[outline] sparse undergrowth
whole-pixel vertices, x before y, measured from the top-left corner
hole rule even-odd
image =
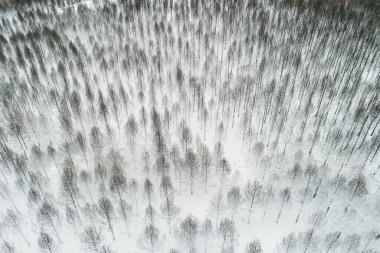
[[[204,1],[57,0],[51,1],[0,2],[0,173],[1,218],[0,235],[2,252],[206,252],[251,252],[376,252],[380,247],[380,187],[380,117],[379,12],[372,0],[360,5],[353,1],[310,1],[270,0]]]

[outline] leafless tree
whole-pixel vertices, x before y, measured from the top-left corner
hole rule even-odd
[[[6,241],[4,241],[1,247],[1,248],[4,252],[5,253],[15,253],[16,251],[15,252],[15,247],[8,242]]]
[[[98,94],[99,108],[99,112],[103,119],[105,123],[107,130],[109,134],[111,133],[111,129],[110,129],[108,116],[109,114],[109,110],[105,100],[103,96],[103,94],[99,89]]]
[[[252,241],[247,245],[246,250],[245,252],[248,253],[261,253],[263,252],[260,241],[258,240],[254,240]]]
[[[54,241],[50,236],[50,235],[44,232],[41,232],[38,241],[38,243],[40,247],[43,252],[49,252],[51,253],[55,251],[55,245]]]
[[[367,194],[366,178],[361,174],[359,174],[348,183],[348,187],[349,185],[351,195],[350,196],[348,205],[345,207],[345,211],[343,212],[347,212],[347,211],[350,206],[352,202],[352,199],[357,196],[359,197],[364,195]]]
[[[151,206],[153,205],[148,205],[148,206],[145,210],[145,218],[149,224],[154,224],[156,216],[157,215],[155,209]]]
[[[33,145],[31,149],[32,157],[33,157],[38,160],[38,162],[41,166],[46,177],[49,178],[48,174],[47,173],[46,168],[44,164],[43,158],[43,154],[41,150],[37,145]]]
[[[305,247],[303,252],[306,253],[311,246],[314,248],[315,248],[319,240],[318,239],[315,235],[315,231],[312,229],[308,230],[302,235],[302,243],[303,243]]]
[[[66,164],[63,170],[62,179],[61,177],[62,185],[62,189],[65,197],[69,199],[73,205],[76,210],[77,208],[76,200],[78,193],[79,195],[79,188],[77,184],[77,176],[75,172],[71,163],[67,164]]]
[[[80,173],[80,177],[81,183],[82,181],[85,185],[89,195],[92,203],[94,203],[93,197],[90,189],[91,175],[89,171],[83,170]]]
[[[79,132],[76,136],[76,141],[78,145],[78,146],[81,151],[83,155],[83,157],[85,161],[87,168],[89,168],[87,158],[86,152],[87,148],[87,144],[86,137]]]
[[[112,223],[111,223],[113,211],[113,206],[109,199],[105,197],[101,197],[98,202],[99,213],[107,220],[108,226],[111,232],[113,238],[115,241],[115,238]]]
[[[210,234],[213,232],[213,228],[211,220],[207,219],[206,219],[204,223],[203,222],[202,231],[204,235],[205,243],[205,253],[207,252],[208,242]]]
[[[221,252],[224,253],[225,251],[226,244],[231,243],[233,242],[236,230],[235,225],[233,220],[226,218],[221,221],[219,226],[218,231],[222,238],[222,248]]]
[[[177,172],[179,166],[179,185],[180,196],[182,192],[182,166],[180,166],[180,158],[179,149],[177,145],[173,145],[170,152],[170,157],[172,162],[174,166],[175,174],[177,177]]]
[[[110,178],[110,187],[111,191],[116,193],[119,199],[119,203],[121,203],[122,199],[122,194],[125,190],[127,186],[127,182],[126,178],[122,169],[118,164],[114,164],[112,168],[112,174]]]
[[[258,181],[254,181],[253,185],[249,180],[244,191],[246,197],[249,202],[249,208],[248,223],[249,225],[250,221],[253,205],[256,202],[260,202],[263,197],[263,188]]]
[[[301,212],[303,209],[307,195],[309,191],[309,186],[312,179],[314,179],[317,174],[317,170],[316,166],[310,165],[308,165],[304,173],[306,178],[307,178],[307,182],[303,196],[301,200],[301,206],[297,215],[296,221],[295,222],[297,223],[301,214]]]
[[[66,216],[68,223],[72,224],[74,228],[78,235],[79,237],[79,232],[78,230],[77,223],[79,219],[79,213],[75,210],[71,208],[67,205],[65,210],[66,212]]]
[[[359,234],[350,234],[345,237],[343,244],[347,246],[347,251],[344,252],[348,253],[355,250],[359,247],[361,239],[361,238]]]
[[[75,90],[71,93],[70,99],[69,97],[70,103],[70,105],[75,117],[78,119],[79,119],[82,130],[83,132],[85,128],[83,124],[82,114],[83,110],[82,105],[82,100],[79,92]]]
[[[193,195],[194,182],[197,171],[197,158],[195,153],[190,149],[188,149],[186,153],[185,163],[187,168],[188,168],[189,175],[191,188],[191,195]]]
[[[192,135],[190,130],[186,124],[185,122],[182,122],[179,130],[180,132],[180,139],[182,143],[184,152],[187,153],[188,147],[190,143],[191,145],[192,139]]]
[[[23,231],[20,226],[20,219],[14,211],[10,209],[7,209],[6,216],[4,217],[4,221],[8,226],[9,227],[16,229],[21,236],[27,244],[29,247],[30,245],[30,244]]]
[[[234,218],[236,210],[240,204],[241,202],[242,196],[240,192],[240,188],[236,186],[233,186],[227,193],[227,201],[230,206],[232,209],[232,220],[234,220]]]
[[[200,160],[202,169],[202,173],[205,185],[205,193],[207,193],[207,185],[210,171],[211,161],[211,156],[209,151],[206,145],[202,145],[200,153]]]
[[[149,250],[153,253],[157,250],[158,250],[159,244],[159,233],[158,229],[151,224],[145,227],[143,234],[141,238],[141,243],[143,247],[144,248]]]
[[[276,222],[277,224],[279,220],[281,215],[284,204],[289,201],[291,197],[291,193],[289,188],[285,188],[282,192],[281,190],[281,196],[282,202],[281,200],[281,205],[278,216],[277,217]]]
[[[96,178],[100,179],[101,182],[104,186],[108,175],[108,173],[107,168],[101,163],[100,162],[98,163],[97,164],[95,168],[95,172],[94,170],[95,176]]]
[[[117,93],[114,89],[113,87],[109,87],[109,99],[111,106],[111,111],[115,118],[118,126],[119,131],[120,131],[119,114],[119,98]]]
[[[324,242],[327,248],[326,249],[326,253],[330,252],[332,250],[334,251],[339,245],[339,239],[341,235],[341,232],[337,231],[337,232],[328,233],[325,237]]]
[[[362,252],[365,252],[366,250],[369,246],[373,240],[379,240],[380,238],[380,233],[378,229],[371,229],[368,233],[367,237],[368,239],[365,244],[362,250]]]
[[[152,200],[154,192],[153,186],[150,180],[147,178],[144,183],[144,195],[148,201],[149,205],[152,203]]]
[[[182,237],[188,244],[189,248],[193,248],[194,246],[194,241],[195,241],[197,236],[199,223],[197,219],[194,217],[190,215],[189,215],[182,221],[181,226],[181,233]]]
[[[42,224],[46,224],[50,226],[53,230],[60,243],[62,243],[57,230],[56,227],[55,223],[54,225],[55,220],[57,220],[58,216],[58,211],[49,203],[45,200],[41,205],[37,214],[38,219]]]
[[[122,216],[124,220],[126,227],[128,231],[129,236],[130,238],[130,233],[129,224],[131,220],[132,215],[132,205],[127,203],[126,201],[122,200],[120,202],[120,213]]]
[[[135,155],[135,151],[136,149],[135,144],[136,146],[136,141],[135,141],[138,130],[138,124],[135,119],[133,115],[131,115],[126,124],[126,130],[127,134],[129,137],[131,147],[134,155],[133,154],[133,158]],[[135,164],[135,159],[134,162]]]
[[[222,158],[219,163],[219,171],[221,179],[221,184],[220,188],[222,192],[223,189],[223,185],[225,180],[225,177],[229,174],[231,170],[229,166],[228,161],[224,158]]]
[[[91,130],[91,144],[94,151],[97,155],[99,160],[100,160],[101,153],[103,148],[103,136],[99,128],[97,127],[93,127]]]
[[[285,253],[287,253],[295,247],[297,243],[297,240],[294,233],[293,232],[291,233],[287,236],[282,239],[282,244],[285,249]]]
[[[216,223],[214,224],[219,224],[219,220],[220,214],[223,209],[225,202],[225,200],[221,191],[219,191],[213,198],[211,201],[211,207],[216,213]]]
[[[103,240],[101,233],[94,228],[92,227],[86,227],[84,230],[84,231],[81,236],[82,243],[86,246],[85,247],[95,252],[100,252],[99,249],[101,244]]]
[[[137,193],[138,191],[138,184],[136,180],[137,179],[132,178],[130,181],[129,186],[130,191],[133,192],[134,197],[135,201],[136,210],[137,216],[139,212],[138,203]]]

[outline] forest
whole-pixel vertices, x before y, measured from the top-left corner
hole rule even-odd
[[[122,253],[356,253],[380,253],[380,5],[378,1],[334,0],[55,0],[0,0],[0,252],[9,253],[66,252]]]

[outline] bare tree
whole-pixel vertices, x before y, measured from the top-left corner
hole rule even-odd
[[[129,186],[130,191],[132,191],[134,196],[135,202],[136,210],[137,216],[139,212],[138,203],[137,193],[138,191],[138,184],[136,180],[137,179],[132,178],[130,181]]]
[[[4,253],[15,253],[16,251],[15,252],[15,247],[8,242],[6,241],[4,241],[1,247],[1,249],[2,249]]]
[[[227,193],[227,201],[230,206],[231,206],[232,210],[232,220],[234,220],[235,212],[236,212],[236,208],[240,205],[242,197],[241,193],[240,192],[240,188],[236,186],[233,186]]]
[[[152,203],[152,200],[154,192],[153,186],[150,180],[147,178],[144,183],[144,195],[148,201],[149,205]]]
[[[186,157],[185,162],[186,166],[188,169],[190,181],[191,189],[191,195],[193,195],[194,182],[197,171],[197,158],[195,153],[190,149],[188,149],[186,153]]]
[[[99,200],[98,204],[99,212],[105,219],[106,217],[107,222],[113,238],[115,240],[114,232],[113,231],[113,227],[111,222],[113,210],[113,206],[109,199],[105,197],[101,197]]]
[[[177,177],[177,168],[179,167],[179,188],[180,194],[181,196],[182,190],[182,166],[179,166],[180,164],[180,160],[179,149],[177,145],[173,145],[171,150],[170,153],[170,157],[172,162],[174,166],[175,174]]]
[[[86,203],[82,209],[82,212],[85,216],[86,217],[90,219],[92,226],[95,230],[95,220],[98,213],[97,206],[98,205],[94,204]]]
[[[290,200],[291,194],[290,190],[289,188],[285,188],[282,192],[281,190],[281,198],[282,200],[281,205],[278,216],[277,217],[276,222],[277,224],[279,220],[281,215],[284,204]]]
[[[117,92],[112,88],[114,87],[109,87],[109,98],[111,106],[111,111],[115,118],[118,126],[119,131],[120,131],[119,114],[119,98]]]
[[[350,196],[348,205],[345,207],[345,211],[346,213],[351,204],[353,198],[357,196],[359,197],[364,195],[367,194],[366,178],[361,174],[359,174],[348,183],[348,187],[349,185],[351,195]]]
[[[174,205],[173,196],[173,189],[171,181],[169,177],[163,175],[160,186],[162,195],[163,197],[163,202],[161,205],[161,211],[163,215],[167,218],[168,222],[169,234],[171,233],[171,228],[170,223],[171,225],[171,221],[179,212],[179,208]]]
[[[76,141],[83,155],[83,157],[85,161],[87,168],[88,169],[89,169],[88,164],[86,152],[87,148],[87,144],[86,137],[79,132],[76,137]]]
[[[70,111],[65,98],[63,98],[61,102],[60,116],[60,120],[61,126],[63,130],[67,137],[69,137],[71,140],[74,130],[74,129],[71,112]]]
[[[41,166],[46,177],[49,178],[49,177],[46,170],[43,160],[43,154],[41,150],[37,145],[33,145],[31,149],[32,157],[33,157],[38,160],[38,161]]]
[[[309,191],[309,186],[311,181],[317,174],[317,170],[316,166],[310,165],[308,165],[304,173],[307,178],[307,182],[305,190],[303,194],[303,196],[301,200],[301,206],[297,215],[296,221],[295,222],[297,223],[301,214],[301,212],[303,209],[307,195]]]
[[[169,198],[166,198],[161,205],[160,208],[163,215],[168,221],[169,235],[171,232],[171,222],[178,214],[180,210],[179,207],[175,206],[173,200]]]
[[[147,123],[148,125],[147,113],[144,106],[142,106],[140,110],[140,121],[141,123],[144,128],[145,134],[145,139],[147,139]]]
[[[100,158],[103,147],[103,137],[101,132],[99,128],[97,127],[93,127],[91,130],[91,144],[93,149],[96,153],[98,157],[99,160]]]
[[[103,238],[100,232],[95,229],[96,228],[90,227],[86,227],[84,230],[84,231],[81,236],[81,240],[85,245],[85,247],[95,252],[100,252],[99,249],[102,242]]]
[[[263,192],[262,187],[258,181],[254,181],[253,185],[249,180],[248,182],[245,189],[245,195],[249,202],[250,207],[249,205],[248,225],[250,222],[250,220],[253,206],[254,202],[259,202],[260,200],[263,196]]]
[[[129,236],[130,238],[130,232],[129,225],[131,218],[132,210],[132,206],[133,205],[129,204],[123,200],[121,200],[120,203],[120,213],[122,216],[124,220]]]
[[[223,186],[225,179],[225,178],[230,172],[231,171],[228,163],[226,159],[224,158],[222,158],[219,163],[219,171],[221,178],[221,184],[220,188],[222,192],[223,188]]]
[[[38,243],[40,247],[43,252],[49,252],[51,253],[55,251],[55,245],[54,241],[50,236],[50,235],[44,232],[41,232],[38,241]]]
[[[127,134],[130,138],[131,144],[134,145],[136,136],[138,132],[138,125],[133,115],[131,116],[130,116],[126,124],[126,130]],[[133,149],[134,149],[133,145],[132,148]]]
[[[62,243],[58,233],[55,225],[54,222],[58,217],[58,211],[49,203],[45,200],[41,205],[37,214],[38,219],[42,224],[46,224],[50,226],[53,230],[60,243]]]
[[[27,244],[29,247],[30,245],[30,244],[25,235],[23,231],[20,226],[20,223],[19,218],[16,213],[12,210],[11,209],[7,209],[6,216],[4,217],[4,221],[8,226],[13,228],[17,230]]]
[[[302,243],[303,243],[305,247],[303,252],[306,253],[310,247],[311,245],[314,249],[317,244],[319,238],[315,237],[315,231],[312,229],[311,229],[307,231],[302,235]]]
[[[111,133],[111,129],[110,129],[108,117],[109,113],[109,109],[108,109],[107,105],[103,96],[103,94],[99,89],[98,93],[99,103],[99,112],[101,115],[105,123],[107,130],[109,134]]]
[[[145,150],[142,155],[142,160],[144,161],[144,165],[145,163],[144,169],[147,174],[148,175],[149,175],[150,169],[149,162],[150,164],[150,154]]]
[[[194,246],[194,242],[196,239],[199,224],[198,220],[194,217],[190,215],[189,215],[182,221],[181,226],[181,233],[182,237],[188,244],[189,248],[193,248]]]
[[[179,130],[180,132],[180,139],[182,143],[184,152],[187,153],[188,147],[190,143],[191,145],[192,139],[192,135],[190,130],[187,126],[185,122],[182,122]]]
[[[223,195],[221,191],[219,191],[213,198],[211,201],[211,207],[216,213],[216,223],[214,224],[219,224],[219,220],[220,214],[223,208],[225,200],[224,199]]]
[[[327,248],[326,251],[326,253],[330,252],[332,250],[336,249],[339,245],[339,239],[341,234],[342,233],[338,231],[336,232],[329,233],[325,236],[325,240],[324,241]]]
[[[350,234],[349,236],[348,234],[344,240],[343,244],[347,246],[347,251],[344,252],[348,253],[354,251],[359,247],[361,239],[360,235],[356,234]]]
[[[144,248],[149,250],[153,253],[158,249],[159,245],[159,233],[158,229],[151,224],[147,226],[146,226],[144,230],[143,234],[141,238],[141,244],[143,247]]]
[[[145,218],[149,224],[154,224],[156,216],[157,215],[155,209],[151,206],[153,205],[148,205],[148,206],[145,210]]]
[[[96,178],[100,179],[101,182],[104,186],[107,178],[107,174],[108,176],[107,168],[101,163],[97,163],[96,167],[95,168],[95,172],[94,170],[95,176]]]
[[[202,171],[203,176],[205,185],[205,193],[207,193],[207,185],[208,181],[209,173],[211,162],[211,156],[209,151],[206,145],[202,145],[201,150],[200,156]]]
[[[127,134],[129,137],[131,148],[133,153],[134,165],[135,163],[135,154],[136,146],[135,148],[136,142],[137,141],[135,141],[138,130],[138,124],[135,119],[133,115],[131,115],[126,124],[126,130]]]
[[[93,197],[91,192],[89,184],[90,184],[91,180],[91,175],[89,171],[83,170],[80,173],[80,177],[81,183],[82,181],[85,185],[89,195],[92,203],[94,203]]]
[[[233,220],[226,218],[221,221],[219,226],[218,231],[222,238],[222,248],[221,252],[224,253],[226,244],[231,243],[232,243],[233,240],[235,235],[236,228]]]
[[[79,119],[82,130],[83,131],[84,131],[84,127],[82,117],[82,110],[83,112],[82,104],[82,100],[80,94],[75,89],[71,94],[70,99],[69,97],[70,103],[70,105],[75,117]]]
[[[285,253],[287,253],[295,247],[297,243],[297,240],[294,233],[293,232],[291,233],[287,236],[282,239],[282,244],[285,249]]]
[[[292,168],[288,173],[292,179],[290,186],[290,190],[292,189],[294,182],[297,177],[301,175],[302,172],[301,167],[299,163],[295,163],[295,164]]]
[[[21,214],[19,210],[14,202],[12,195],[9,190],[8,186],[5,183],[1,182],[0,183],[0,193],[3,199],[5,198],[4,194],[8,198],[11,203],[13,207],[19,215],[20,214]]]
[[[112,174],[110,180],[110,187],[111,191],[117,193],[117,195],[119,199],[119,203],[121,204],[122,198],[122,192],[124,192],[126,188],[127,184],[127,181],[125,175],[124,177],[124,172],[120,166],[118,164],[114,164],[112,168]]]
[[[362,250],[362,252],[366,252],[365,251],[369,246],[374,239],[377,240],[379,240],[380,238],[380,233],[378,229],[371,229],[368,233],[368,239],[365,244]]]
[[[261,253],[263,252],[260,241],[258,240],[254,240],[252,241],[247,245],[246,250],[245,252],[248,253]]]
[[[72,224],[74,227],[74,228],[78,235],[79,237],[79,232],[77,227],[77,223],[79,219],[79,213],[75,210],[71,208],[67,205],[65,211],[66,209],[66,216],[68,223]]]
[[[206,219],[204,223],[203,222],[202,231],[204,235],[205,243],[205,253],[207,252],[208,242],[208,241],[210,234],[211,233],[213,232],[213,228],[211,220],[207,219]]]
[[[61,179],[62,183],[62,187],[64,195],[65,196],[70,200],[73,205],[75,209],[77,209],[76,198],[79,192],[79,189],[77,183],[77,177],[74,170],[72,166],[67,166],[67,164],[63,170],[62,178]]]

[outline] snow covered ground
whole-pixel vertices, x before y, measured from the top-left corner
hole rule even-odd
[[[380,252],[380,155],[380,119],[379,12],[362,6],[302,3],[282,0],[249,0],[215,2],[203,1],[62,1],[1,6],[0,61],[1,129],[0,133],[1,175],[0,235],[2,252],[221,252]],[[147,198],[146,179],[152,183],[152,199]],[[213,228],[204,229],[208,219]],[[155,213],[146,213],[150,205]]]

